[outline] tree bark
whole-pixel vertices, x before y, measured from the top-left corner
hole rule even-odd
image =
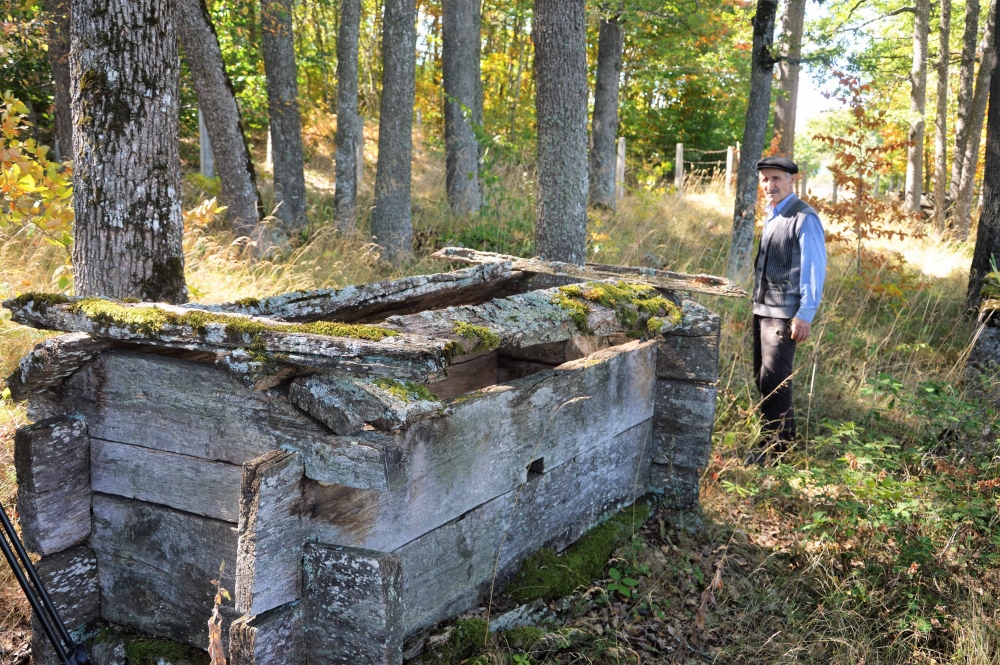
[[[586,12],[584,0],[535,0],[533,38],[535,48],[536,109],[538,141],[538,194],[535,251],[542,258],[581,265],[585,262],[588,182],[587,108],[588,96],[586,50]]]
[[[239,110],[231,82],[226,72],[216,32],[203,0],[174,0],[178,30],[186,61],[191,72],[214,157],[215,169],[219,175],[223,202],[227,207],[228,216],[236,235],[252,235],[257,227],[262,207],[256,184],[254,167],[245,141]]]
[[[977,73],[975,88],[968,115],[968,128],[962,172],[954,207],[952,219],[957,228],[957,237],[961,240],[967,240],[969,234],[970,222],[982,129],[985,117],[992,72],[996,63],[996,53],[994,41],[994,35],[996,23],[996,0],[991,0],[983,41],[983,46],[979,69]]]
[[[54,80],[55,130],[55,145],[58,160],[72,159],[73,154],[73,126],[70,105],[71,92],[69,56],[70,52],[70,0],[45,0],[45,10],[49,21],[46,33],[48,49],[48,59]]]
[[[274,198],[278,208],[275,214],[282,224],[284,233],[292,235],[302,232],[306,227],[306,200],[300,113],[298,103],[297,72],[292,29],[292,0],[262,0],[262,50],[265,68],[270,130],[272,139]]]
[[[616,195],[615,172],[617,156],[617,138],[619,126],[618,101],[624,38],[624,31],[620,15],[601,18],[599,27],[598,50],[592,129],[592,144],[589,160],[589,194],[590,204],[614,210],[617,202]]]
[[[983,191],[983,200],[970,274],[967,295],[968,308],[977,309],[981,301],[980,292],[984,276],[993,270],[993,265],[1000,263],[1000,67],[995,67],[990,77],[989,110],[987,129]],[[993,48],[997,49],[996,41],[1000,32],[995,30]]]
[[[921,208],[921,199],[923,191],[923,162],[926,98],[927,60],[930,4],[929,0],[916,0],[915,5],[913,35],[913,56],[910,77],[911,84],[909,144],[907,152],[906,186],[904,206],[908,212],[919,213]]]
[[[758,189],[758,177],[756,165],[763,151],[770,105],[773,69],[775,62],[771,52],[773,40],[777,0],[758,0],[753,24],[752,69],[744,132],[738,168],[732,238],[727,267],[727,277],[736,282],[746,281],[750,273]]]
[[[482,204],[482,183],[479,173],[480,147],[472,123],[482,126],[483,121],[480,52],[481,15],[480,0],[442,0],[443,28],[442,59],[443,70],[446,160],[446,185],[449,204],[452,210],[461,214],[475,213]]]
[[[945,217],[944,213],[947,184],[947,137],[948,87],[950,42],[951,0],[941,0],[941,12],[939,30],[939,56],[937,70],[937,98],[935,132],[934,204],[935,226],[939,232],[943,231]]]
[[[964,164],[965,152],[968,135],[968,120],[972,102],[978,37],[978,24],[980,9],[979,0],[966,0],[965,11],[965,23],[957,99],[957,115],[955,125],[955,146],[953,154],[951,180],[947,198],[949,205],[956,200]]]
[[[376,242],[384,249],[387,260],[398,263],[409,256],[412,250],[411,186],[412,162],[412,135],[415,98],[416,36],[416,17],[415,0],[385,0],[382,45],[383,55],[383,73],[380,112],[378,157],[371,230]]]
[[[801,66],[786,59],[777,64],[777,89],[774,122],[774,135],[778,137],[778,153],[790,159],[794,159],[795,129],[799,75]],[[806,0],[788,0],[786,15],[783,22],[782,53],[786,58],[797,60],[801,57],[801,50]]]
[[[179,150],[179,63],[173,11],[169,0],[75,0],[71,20],[71,72],[72,114],[75,131],[74,190],[75,240],[73,255],[76,294],[180,303],[187,301],[182,244],[181,192]]]
[[[363,142],[363,120],[360,115],[358,101],[358,46],[360,31],[361,0],[341,0],[337,45],[337,127],[335,160],[336,176],[335,205],[337,226],[342,231],[350,231],[356,227],[356,200],[359,187],[358,170],[358,145]]]

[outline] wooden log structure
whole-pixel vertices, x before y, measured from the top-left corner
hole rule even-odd
[[[447,247],[439,256],[476,264],[455,272],[225,304],[180,307],[27,294],[3,303],[20,323],[67,333],[45,341],[26,356],[7,384],[39,419],[17,433],[18,506],[24,535],[74,632],[98,619],[204,649],[217,579],[235,595],[223,608],[225,642],[234,665],[341,663],[402,664],[402,641],[483,601],[484,594],[512,579],[525,559],[544,546],[562,550],[598,523],[651,491],[676,508],[697,503],[699,474],[709,459],[717,377],[719,319],[685,294],[740,295],[739,288],[720,278],[611,266],[574,266]],[[557,276],[569,285],[539,289],[533,275]],[[56,662],[36,636],[35,663]]]

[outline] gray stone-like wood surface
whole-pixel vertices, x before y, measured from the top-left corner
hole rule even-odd
[[[699,491],[700,469],[672,464],[664,464],[652,463],[649,472],[649,491],[663,496],[664,505],[671,509],[682,509],[689,508],[697,504],[699,499]]]
[[[505,385],[494,386],[450,405],[448,415],[420,422],[405,432],[404,458],[407,469],[407,487],[396,491],[377,492],[307,483],[307,503],[315,532],[326,542],[388,552],[458,517],[475,506],[507,493],[525,480],[529,464],[543,457],[545,467],[556,467],[652,417],[656,342],[632,342]]]
[[[236,523],[239,517],[241,466],[142,447],[91,438],[91,482],[94,491],[156,503],[199,515]]]
[[[684,298],[681,303],[682,311],[682,323],[677,327],[663,334],[670,336],[697,336],[718,335],[720,330],[720,318],[716,313],[692,299]]]
[[[684,380],[714,383],[718,378],[718,337],[714,335],[704,336],[667,336],[662,337],[658,346],[657,375],[660,379]]]
[[[450,272],[406,277],[363,285],[353,285],[338,289],[323,289],[300,292],[293,292],[249,302],[245,301],[204,307],[208,309],[261,317],[275,317],[285,321],[306,322],[329,320],[348,322],[368,321],[378,318],[380,314],[391,311],[396,314],[458,304],[474,304],[493,297],[518,275],[512,275],[509,263],[491,263]]]
[[[303,622],[303,605],[301,601],[296,601],[256,616],[243,616],[233,622],[230,631],[230,665],[307,665],[306,654],[305,634]]]
[[[17,502],[23,541],[28,550],[37,554],[46,555],[61,551],[85,540],[90,533],[91,480],[90,475],[89,442],[86,423],[80,417],[58,417],[21,428],[15,433],[14,462],[18,480]]]
[[[497,592],[516,570],[527,556],[545,546],[562,550],[603,518],[632,503],[646,492],[650,447],[650,422],[646,421],[602,442],[593,449],[526,481],[523,485],[402,546],[395,552],[402,562],[405,616],[404,631],[408,635],[478,604],[491,583],[501,543],[503,547],[499,561]]]
[[[17,368],[7,379],[6,383],[11,392],[11,398],[16,401],[24,400],[40,391],[58,386],[70,375],[81,367],[102,351],[110,348],[111,343],[106,340],[95,339],[85,333],[70,333],[47,339],[40,343],[30,352],[21,359]]]
[[[257,615],[298,599],[301,595],[302,544],[308,536],[300,527],[301,491],[304,471],[302,462],[298,455],[284,451],[273,451],[244,464],[242,477],[235,597],[236,610],[248,615]]]
[[[79,545],[54,554],[42,557],[35,565],[38,574],[56,609],[67,628],[78,640],[80,631],[90,622],[100,617],[100,599],[97,574],[97,561],[93,551],[86,545]],[[65,665],[57,657],[36,617],[32,614],[32,661],[34,665]]]
[[[478,251],[473,249],[456,247],[446,247],[432,254],[433,258],[479,264],[502,262],[509,263],[512,269],[530,273],[570,277],[582,280],[598,280],[612,278],[623,279],[645,283],[658,288],[675,291],[687,291],[719,296],[746,297],[746,291],[726,278],[711,275],[678,273],[645,267],[634,267],[588,263],[584,266],[556,261],[547,261],[536,258],[527,259],[509,255]]]
[[[236,526],[227,522],[199,516],[150,503],[95,493],[93,501],[93,531],[90,542],[97,556],[102,619],[172,640],[205,648],[208,634],[207,623],[212,611],[215,589],[211,581],[219,579],[219,566],[225,561],[222,587],[233,590],[237,548]],[[229,623],[237,616],[231,605],[223,605],[224,639],[228,639]]]
[[[657,380],[655,414],[653,420],[653,460],[658,463],[700,468],[707,464],[711,448],[711,438],[714,422],[717,389],[715,385],[681,381],[661,380]]]
[[[404,611],[400,559],[392,554],[342,547],[309,544],[305,547],[303,563],[304,578],[305,636],[308,652],[308,662],[325,665],[402,665],[403,625]]]

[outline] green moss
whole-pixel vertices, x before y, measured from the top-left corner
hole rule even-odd
[[[246,308],[257,307],[261,304],[261,299],[253,297],[247,297],[236,300],[234,303],[235,305]]]
[[[389,393],[406,403],[413,401],[436,401],[438,398],[424,385],[418,384],[408,381],[400,381],[388,378],[377,379],[373,382],[376,387]]]
[[[464,349],[461,344],[453,341],[449,341],[445,345],[442,351],[442,354],[447,362],[449,363],[455,358],[465,353]]]
[[[587,334],[591,333],[587,319],[590,309],[586,302],[592,302],[615,309],[619,322],[626,331],[635,331],[637,337],[644,335],[649,329],[639,325],[644,315],[660,319],[662,329],[662,321],[667,320],[677,325],[682,321],[682,310],[674,303],[665,297],[658,295],[656,289],[650,286],[620,281],[616,283],[591,282],[560,287],[557,294],[553,296],[553,303],[558,305],[570,313],[570,317],[582,333]]]
[[[189,649],[181,645],[164,639],[137,639],[125,642],[125,655],[129,665],[154,665],[160,660],[175,662],[187,657]]]
[[[465,619],[456,622],[451,636],[449,645],[452,651],[452,662],[458,663],[473,656],[484,649],[489,638],[488,623],[481,619]]]
[[[524,603],[539,598],[551,600],[569,595],[578,587],[600,577],[608,560],[616,548],[625,542],[633,534],[633,527],[642,524],[650,515],[650,506],[644,502],[639,502],[586,533],[572,545],[560,557],[551,549],[541,550],[530,556],[524,563],[518,578],[506,589],[518,603]]]
[[[385,338],[398,336],[400,332],[377,326],[358,324],[352,324],[322,321],[308,324],[296,324],[303,332],[320,335],[338,337],[348,337],[373,341],[380,341]]]
[[[30,303],[34,303],[34,308],[43,313],[49,306],[67,303],[71,300],[66,296],[60,293],[51,293],[27,292],[17,296],[12,300],[14,307],[25,307]]]
[[[453,329],[454,333],[476,343],[473,352],[488,351],[495,349],[500,346],[500,337],[487,327],[483,326],[474,325],[464,321],[459,321],[454,324]]]
[[[545,630],[536,626],[521,626],[506,631],[501,635],[509,648],[523,652],[529,652],[542,638],[546,634]]]

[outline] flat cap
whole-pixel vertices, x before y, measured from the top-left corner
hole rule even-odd
[[[799,170],[797,165],[790,159],[783,157],[765,157],[757,162],[756,166],[757,170],[767,169],[768,168],[781,170],[793,174],[797,174]]]

